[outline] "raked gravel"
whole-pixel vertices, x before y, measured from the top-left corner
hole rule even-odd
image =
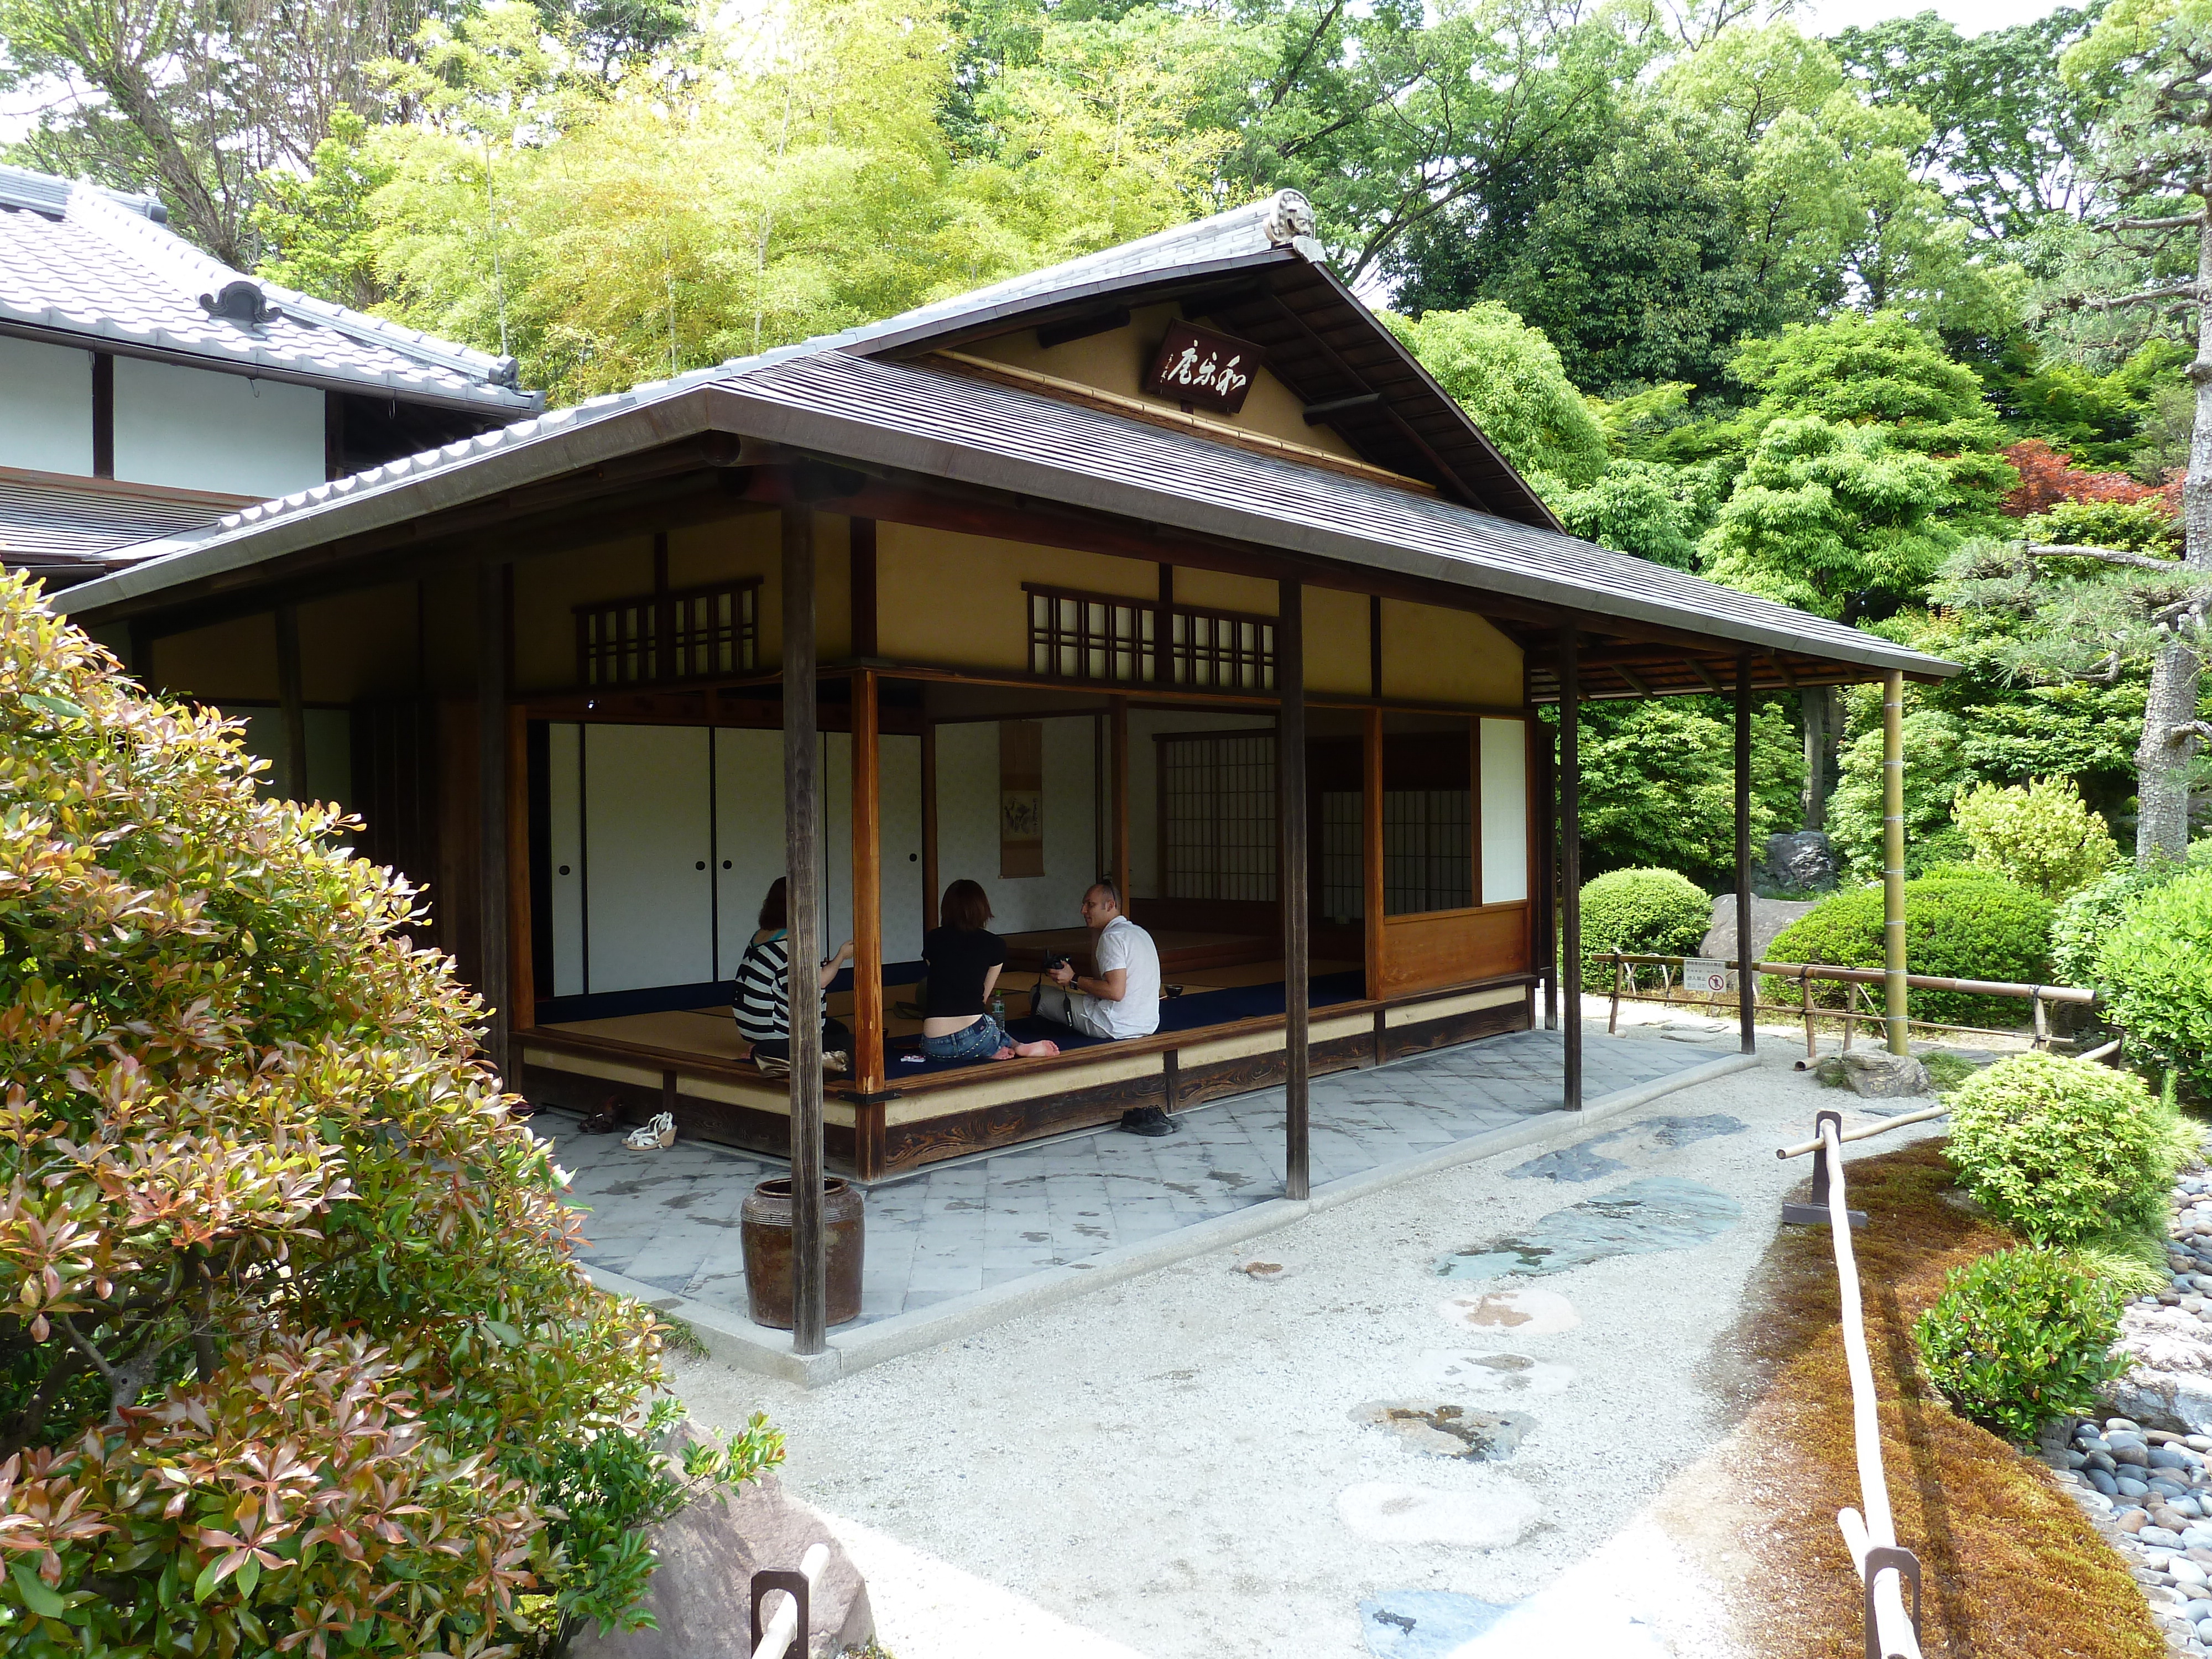
[[[1309,1218],[1251,1245],[1182,1263],[811,1391],[697,1360],[678,1365],[678,1386],[697,1419],[724,1428],[763,1408],[789,1437],[788,1486],[830,1516],[868,1577],[884,1646],[901,1659],[1005,1655],[1066,1659],[1454,1654],[1455,1659],[1736,1654],[1728,1614],[1729,1552],[1687,1536],[1668,1483],[1728,1436],[1737,1408],[1732,1338],[1746,1282],[1776,1231],[1781,1198],[1809,1169],[1776,1159],[1777,1145],[1807,1137],[1816,1106],[1862,1103],[1792,1070],[1789,1039],[1773,1033],[1760,1066],[1670,1096],[1575,1137],[1620,1167],[1583,1180],[1513,1172],[1546,1150],[1527,1148],[1416,1181]],[[1535,1278],[1440,1278],[1440,1258],[1529,1234],[1547,1217],[1654,1176],[1700,1184],[1741,1206],[1741,1218],[1714,1235]],[[1465,1425],[1378,1423],[1376,1402],[1513,1413],[1519,1445],[1494,1462],[1442,1455]],[[1420,1590],[1457,1593],[1402,1603],[1467,1611],[1469,1644],[1431,1648],[1389,1599]],[[1869,1155],[1932,1131],[1930,1125],[1852,1148]],[[1683,1119],[1708,1120],[1694,1136],[1665,1127]]]

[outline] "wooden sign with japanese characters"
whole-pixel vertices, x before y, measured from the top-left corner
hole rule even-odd
[[[1170,323],[1145,384],[1146,392],[1197,408],[1233,415],[1239,412],[1265,354],[1251,343],[1185,323]]]

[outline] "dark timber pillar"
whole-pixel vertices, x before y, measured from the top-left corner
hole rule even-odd
[[[1542,976],[1545,1030],[1559,1029],[1558,896],[1559,871],[1558,860],[1559,818],[1553,745],[1548,741],[1532,742],[1535,759],[1533,769],[1541,823],[1538,849],[1538,878],[1534,901],[1535,916],[1534,965]],[[1532,713],[1528,724],[1540,739],[1545,732]]]
[[[826,1348],[826,1248],[823,1218],[823,1139],[819,966],[822,954],[817,791],[818,760],[816,668],[816,581],[812,509],[794,504],[782,509],[781,552],[784,770],[788,950],[790,1164],[793,1191],[793,1349],[801,1355],[821,1354]]]
[[[485,1041],[489,1057],[504,1080],[509,1073],[509,789],[511,757],[507,708],[511,661],[510,565],[488,562],[479,567],[477,594],[477,821],[478,990],[489,1011]]]
[[[1560,632],[1559,672],[1559,818],[1561,922],[1559,944],[1564,1058],[1564,1104],[1568,1110],[1580,1111],[1583,1105],[1580,890],[1581,854],[1579,817],[1579,681],[1578,641],[1571,625]]]
[[[883,931],[881,923],[880,793],[878,676],[872,669],[860,669],[853,675],[851,709],[851,835],[853,920],[855,945],[854,1003],[855,1040],[852,1070],[860,1092],[878,1096],[884,1085]]]
[[[1301,1200],[1310,1196],[1308,1020],[1310,951],[1306,712],[1303,677],[1302,586],[1297,580],[1280,582],[1275,658],[1279,708],[1278,737],[1282,867],[1279,878],[1285,963],[1285,1197]]]
[[[287,605],[278,606],[274,614],[278,690],[280,738],[279,762],[274,783],[283,799],[296,802],[304,799],[307,793],[307,747],[297,606]]]
[[[1741,652],[1737,656],[1735,718],[1735,900],[1741,1048],[1747,1054],[1755,1053],[1755,959],[1751,917],[1751,783],[1752,672],[1750,653]]]

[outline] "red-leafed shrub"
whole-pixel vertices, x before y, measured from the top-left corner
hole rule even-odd
[[[638,1528],[619,1550],[586,1536],[586,1510],[653,1520],[674,1484],[619,1503],[555,1478],[574,1449],[644,1447],[648,1397],[660,1383],[659,1329],[648,1310],[598,1294],[571,1256],[575,1228],[546,1146],[514,1118],[474,1040],[482,1010],[439,955],[412,945],[416,901],[403,879],[350,854],[338,811],[259,794],[234,723],[142,693],[98,646],[50,614],[24,578],[0,578],[0,1651],[25,1659],[87,1654],[492,1656],[532,1639],[524,1595],[558,1599],[541,1617],[624,1619],[651,1565]]]
[[[2022,519],[2046,513],[2062,501],[2131,503],[2155,499],[2170,512],[2177,510],[2179,488],[2147,485],[2124,473],[2090,471],[2073,465],[2070,456],[2037,439],[2026,439],[2001,452],[2021,475],[2019,484],[2002,500],[2002,511],[2008,516]]]

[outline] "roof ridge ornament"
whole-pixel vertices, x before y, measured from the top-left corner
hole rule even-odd
[[[201,294],[198,301],[211,317],[258,327],[284,317],[283,310],[270,303],[263,289],[252,281],[242,277],[225,283],[217,295]]]
[[[1297,191],[1286,189],[1278,191],[1272,199],[1261,225],[1271,245],[1279,246],[1291,244],[1300,238],[1317,235],[1316,222],[1309,199]]]

